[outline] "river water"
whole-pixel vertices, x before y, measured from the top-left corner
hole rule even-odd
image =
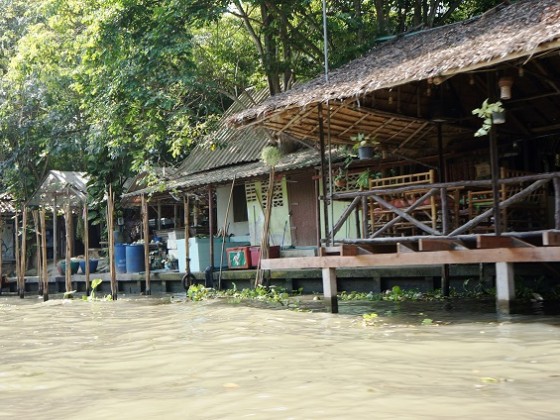
[[[556,315],[516,315],[498,318],[491,304],[473,307],[466,303],[397,303],[389,302],[355,303],[341,302],[339,315],[322,312],[322,302],[306,301],[290,308],[261,304],[232,303],[221,300],[189,302],[183,297],[121,297],[115,302],[52,299],[45,303],[34,297],[19,298],[11,296],[0,298],[0,418],[18,419],[431,419],[439,418],[556,419],[560,417],[560,318]],[[379,316],[365,325],[362,313],[376,312]]]

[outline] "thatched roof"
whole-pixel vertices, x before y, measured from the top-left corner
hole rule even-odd
[[[424,138],[433,136],[434,125],[423,126],[430,117],[429,101],[424,93],[432,87],[436,88],[442,82],[467,72],[471,73],[471,84],[481,84],[480,72],[487,68],[500,69],[500,63],[515,68],[560,47],[560,2],[556,0],[523,0],[513,4],[500,6],[478,17],[462,22],[399,37],[376,47],[368,54],[330,73],[328,84],[323,76],[270,99],[251,109],[234,115],[229,121],[236,125],[262,124],[274,130],[282,130],[297,137],[316,140],[318,133],[317,104],[328,104],[332,141],[344,143],[360,131],[392,139],[392,147],[403,147],[402,142],[408,143],[421,132]],[[465,116],[488,95],[484,88],[481,93],[472,99],[472,107],[460,115]],[[415,148],[423,148],[427,145],[418,143]],[[467,79],[462,79],[463,85],[469,85]],[[327,114],[324,110],[323,117],[326,121]],[[466,95],[475,95],[467,90]],[[455,84],[454,90],[461,89]],[[468,125],[460,128],[469,129]]]

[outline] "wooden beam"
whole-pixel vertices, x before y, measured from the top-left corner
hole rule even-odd
[[[543,236],[542,240],[543,242],[543,246],[560,246],[560,232],[546,231],[547,232],[543,232]]]
[[[508,237],[500,236],[491,236],[477,235],[477,248],[481,249],[504,248],[515,248],[532,247],[536,246],[521,239],[509,236]]]
[[[528,262],[560,262],[560,247],[555,245],[550,247],[502,248],[441,251],[417,253],[400,253],[348,256],[298,257],[294,258],[266,259],[261,260],[262,268],[274,270],[311,268],[315,269],[332,267],[341,268],[390,267],[415,266],[429,266],[445,264],[471,264],[505,262],[519,263]]]
[[[419,244],[419,251],[433,251],[456,250],[469,250],[462,241],[456,239],[438,238],[428,238],[424,239],[420,239]]]
[[[399,242],[398,244],[397,242],[397,252],[400,253],[413,253],[418,252],[418,248],[415,243],[403,243]]]

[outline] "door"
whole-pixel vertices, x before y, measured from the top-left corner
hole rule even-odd
[[[290,223],[292,242],[293,246],[316,246],[317,242],[317,225],[315,189],[311,171],[306,173],[290,174],[287,178],[287,182],[288,198],[290,214]]]

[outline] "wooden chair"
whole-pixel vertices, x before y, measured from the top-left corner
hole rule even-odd
[[[394,188],[418,185],[429,185],[435,183],[435,170],[430,170],[426,172],[374,179],[369,180],[369,186],[370,190],[383,190]],[[380,193],[380,197],[397,208],[405,210],[416,202],[420,197],[426,193],[429,189],[425,188],[420,188],[417,190],[411,190],[399,193]],[[428,224],[435,229],[437,222],[437,215],[438,207],[435,197],[431,196],[423,203],[412,212],[414,217]],[[374,201],[370,205],[370,219],[372,231],[374,232],[395,218],[396,214],[391,210]],[[405,219],[394,226],[390,233],[395,234],[404,229],[410,229],[414,227]]]
[[[501,222],[502,230],[528,230],[541,228],[546,224],[547,204],[547,192],[545,187],[543,186],[522,199],[521,201],[514,203],[501,211]],[[468,210],[469,218],[471,219],[493,207],[493,194],[492,190],[468,191]],[[500,203],[521,191],[527,186],[520,182],[512,184],[500,184],[499,191],[499,195]],[[500,170],[500,179],[504,179],[532,175],[534,173],[501,167]],[[475,231],[491,231],[495,230],[493,223],[491,220],[474,228]]]

